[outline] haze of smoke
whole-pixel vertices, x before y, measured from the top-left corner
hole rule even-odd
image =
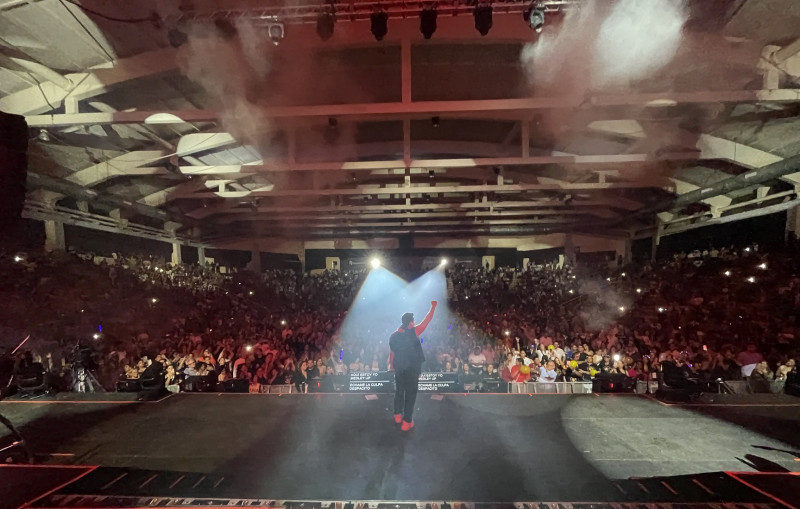
[[[688,18],[688,12],[682,0],[620,0],[612,9],[608,17],[603,21],[594,48],[594,66],[592,75],[595,86],[624,84],[644,78],[665,66],[673,59],[681,44],[683,27]]]
[[[269,124],[254,104],[252,91],[258,87],[259,75],[268,71],[268,63],[264,52],[257,60],[254,51],[261,43],[257,40],[260,36],[251,30],[232,38],[223,38],[212,24],[195,24],[188,31],[188,42],[180,48],[178,55],[178,64],[181,71],[188,78],[202,87],[220,110],[220,114],[223,126],[237,138],[249,144],[257,146],[269,130]]]
[[[623,306],[625,310],[630,309],[632,302],[629,298],[624,296],[619,293],[605,281],[597,280],[589,280],[581,283],[578,289],[579,294],[586,296],[588,300],[586,307],[588,316],[585,317],[585,323],[587,330],[594,331],[598,331],[617,321],[623,313],[618,309]]]
[[[555,30],[545,30],[537,40],[524,46],[521,55],[521,62],[530,82],[539,87],[557,87],[563,93],[581,96],[588,90],[625,84],[644,78],[668,64],[679,50],[683,27],[689,15],[683,0],[617,0],[606,12],[607,4],[591,2],[578,9],[567,11],[562,24]]]

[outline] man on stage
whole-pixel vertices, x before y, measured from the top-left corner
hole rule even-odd
[[[419,337],[433,317],[437,302],[432,300],[430,309],[422,323],[415,326],[413,313],[405,313],[401,319],[401,327],[391,335],[389,342],[390,348],[390,370],[395,370],[395,384],[396,388],[394,404],[395,421],[398,425],[402,422],[401,431],[409,431],[414,425],[412,418],[418,388],[418,381],[421,371],[422,364],[425,360]]]

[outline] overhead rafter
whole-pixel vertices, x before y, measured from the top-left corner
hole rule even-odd
[[[587,98],[582,104],[577,104],[572,97],[554,97],[449,101],[427,101],[380,103],[337,104],[333,105],[266,107],[260,110],[265,119],[328,117],[347,117],[351,120],[367,119],[426,118],[432,115],[465,116],[475,116],[479,113],[502,113],[504,118],[526,118],[531,111],[556,108],[573,108],[577,106],[609,107],[616,106],[639,106],[657,108],[673,106],[678,104],[760,102],[800,102],[800,89],[778,89],[774,90],[752,90],[640,93],[620,95],[598,95]],[[30,115],[27,120],[30,127],[39,127],[139,123],[163,124],[189,122],[217,121],[221,117],[218,111],[210,110],[139,111],[111,113],[107,112],[45,115]]]

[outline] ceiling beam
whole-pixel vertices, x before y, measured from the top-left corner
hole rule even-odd
[[[172,195],[171,199],[204,199],[223,198],[238,199],[248,197],[312,196],[361,195],[374,195],[381,196],[394,195],[405,196],[415,194],[472,193],[490,192],[503,193],[539,191],[559,191],[563,192],[578,191],[594,191],[612,189],[653,188],[671,188],[673,183],[666,179],[657,180],[605,183],[578,183],[574,184],[566,182],[542,184],[511,184],[495,185],[491,184],[477,185],[450,185],[436,186],[428,185],[413,187],[366,187],[339,189],[280,189],[269,191],[228,191],[218,192],[183,193]]]
[[[36,115],[52,110],[51,106],[59,109],[65,99],[84,100],[105,93],[115,86],[140,78],[157,75],[175,69],[175,49],[167,48],[144,53],[118,60],[111,64],[96,68],[86,73],[73,73],[65,75],[64,79],[76,85],[65,89],[61,87],[65,82],[58,80],[58,84],[51,81],[43,82],[38,86],[31,87],[0,98],[0,110],[21,115]],[[112,116],[120,113],[105,112],[98,115]],[[51,115],[40,115],[45,118]]]
[[[634,93],[619,95],[595,95],[578,105],[572,97],[552,97],[451,101],[430,101],[302,106],[267,107],[260,110],[265,119],[290,119],[320,117],[349,117],[349,120],[371,119],[425,118],[432,115],[465,115],[472,116],[476,113],[485,112],[503,113],[508,119],[525,118],[534,110],[586,106],[604,107],[621,106],[665,107],[680,104],[705,103],[774,102],[800,102],[800,89],[779,89],[771,90],[698,91],[692,92]],[[157,111],[135,111],[40,115],[29,115],[27,120],[30,127],[72,126],[90,124],[113,124],[136,123],[167,124],[191,122],[218,121],[220,116],[216,110],[196,110]]]

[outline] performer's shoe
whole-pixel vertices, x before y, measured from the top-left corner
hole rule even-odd
[[[396,424],[400,424],[402,421],[402,414],[396,414],[395,413],[394,418]]]
[[[407,431],[411,430],[414,426],[413,420],[412,422],[408,422],[404,421],[402,423],[401,430],[403,431]]]

